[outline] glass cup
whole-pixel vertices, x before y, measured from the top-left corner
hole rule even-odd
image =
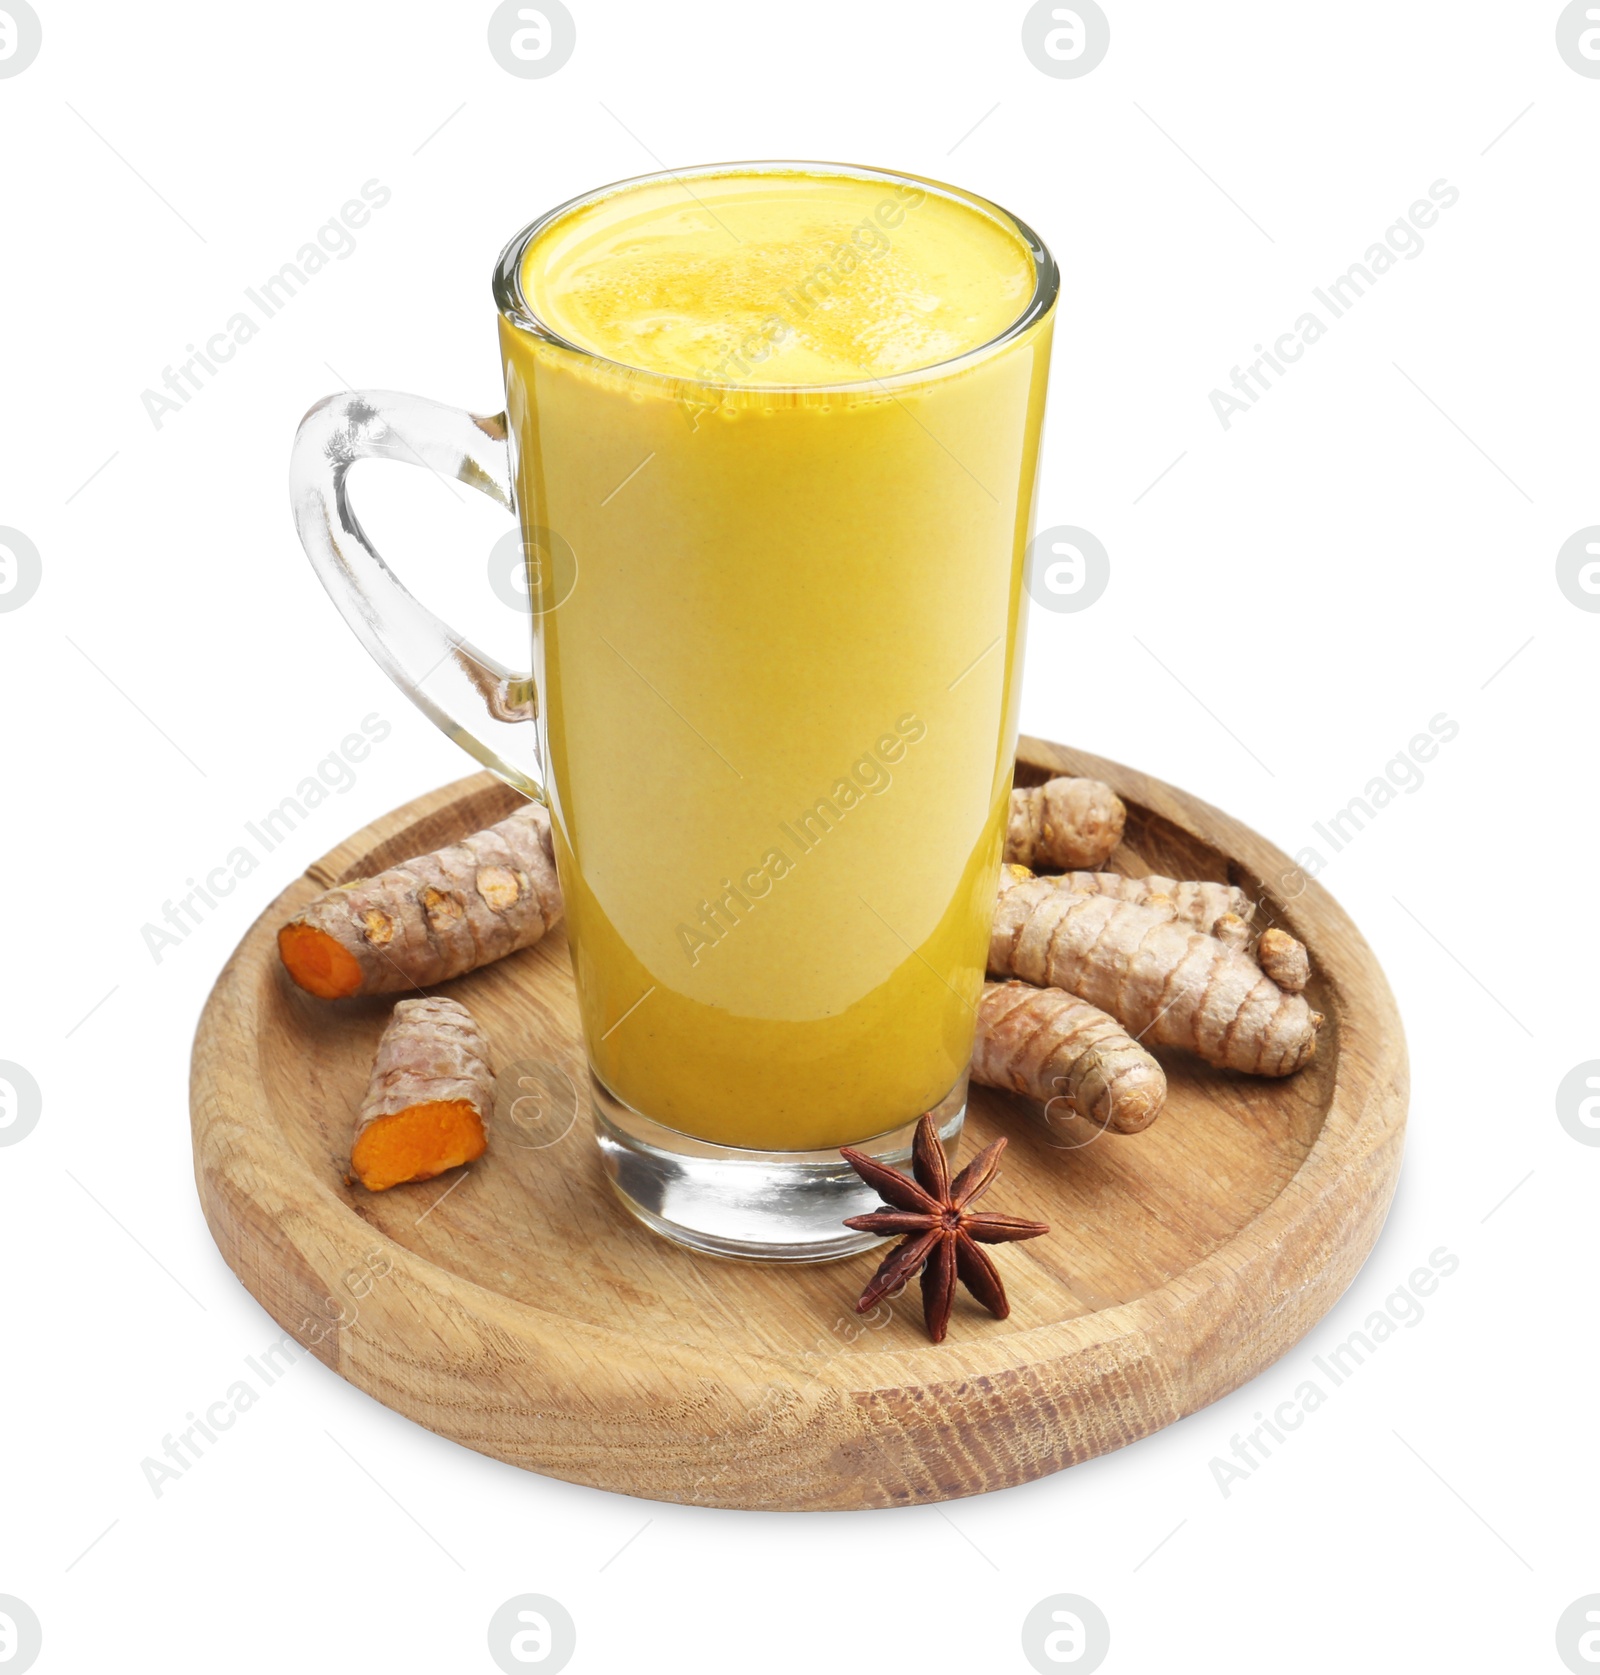
[[[810,1262],[849,1254],[877,1241],[840,1225],[878,1202],[838,1155],[844,1143],[903,1167],[917,1116],[931,1110],[947,1145],[959,1134],[1011,782],[1021,665],[1024,577],[1058,278],[1055,261],[1027,226],[986,200],[913,176],[852,166],[779,163],[710,166],[651,178],[681,183],[689,205],[697,177],[768,170],[844,176],[883,187],[861,237],[876,250],[933,193],[968,204],[1017,235],[1034,258],[1034,290],[1012,325],[984,345],[922,370],[825,386],[740,383],[792,311],[816,305],[838,246],[773,298],[773,326],[702,375],[668,376],[623,365],[563,340],[528,307],[522,278],[572,210],[618,188],[607,187],[552,210],[511,239],[493,276],[507,403],[504,414],[482,418],[412,396],[367,390],[325,398],[304,419],[294,449],[291,496],[305,549],[347,622],[400,687],[478,762],[549,807],[591,1076],[595,1134],[610,1181],[633,1214],[678,1243],[724,1256]],[[516,673],[469,645],[409,594],[364,537],[345,490],[349,465],[372,457],[415,462],[480,489],[519,514],[532,617],[533,671]]]

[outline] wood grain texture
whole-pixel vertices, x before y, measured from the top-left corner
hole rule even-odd
[[[640,1227],[606,1189],[588,1125],[583,1052],[563,935],[447,986],[486,1027],[502,1074],[495,1135],[484,1160],[436,1181],[375,1196],[344,1184],[351,1127],[389,1001],[313,1001],[282,977],[273,945],[277,925],[327,885],[369,873],[504,816],[518,797],[485,773],[436,791],[348,839],[287,889],[245,936],[216,983],[194,1042],[192,1116],[197,1185],[208,1225],[231,1268],[278,1322],[337,1372],[394,1409],[471,1448],[546,1475],[656,1499],[739,1508],[840,1510],[939,1501],[1027,1481],[1131,1442],[1222,1397],[1283,1355],[1340,1297],[1377,1239],[1400,1167],[1407,1087],[1405,1044],[1391,994],[1373,955],[1335,901],[1260,837],[1205,803],[1125,767],[1028,739],[1018,752],[1018,784],[1065,772],[1106,778],[1130,806],[1116,869],[1238,882],[1312,950],[1311,1003],[1328,1016],[1315,1064],[1287,1082],[1235,1077],[1163,1050],[1171,1103],[1157,1125],[1137,1136],[1099,1135],[1072,1117],[1048,1123],[1026,1102],[975,1088],[960,1159],[1003,1131],[1012,1143],[986,1207],[1050,1220],[1053,1235],[998,1251],[1014,1310],[996,1323],[962,1295],[944,1346],[925,1343],[913,1289],[867,1324],[851,1308],[878,1255],[783,1270],[692,1256]]]

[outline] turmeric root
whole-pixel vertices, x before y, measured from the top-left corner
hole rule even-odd
[[[1022,1094],[1047,1105],[1055,1098],[1064,1098],[1080,1115],[1124,1135],[1141,1131],[1154,1121],[1164,1105],[1168,1085],[1162,1068],[1111,1016],[1065,992],[1014,981],[984,985],[971,1073],[978,1083]]]
[[[1251,934],[1253,928],[1249,921],[1253,914],[1254,908],[1252,903],[1249,913],[1226,912],[1220,915],[1208,925],[1202,924],[1195,927],[1206,931],[1236,951],[1246,951],[1252,948]]]
[[[1032,867],[1040,863],[1064,869],[1099,867],[1121,842],[1126,816],[1125,805],[1111,788],[1098,780],[1057,776],[1039,787],[1012,790],[1004,860]]]
[[[1062,891],[1050,879],[1022,879],[1003,873],[988,962],[993,973],[1063,989],[1110,1013],[1139,1041],[1185,1048],[1218,1067],[1274,1077],[1292,1074],[1312,1058],[1322,1015],[1311,1011],[1302,995],[1287,995],[1246,956],[1146,905]]]
[[[1303,944],[1276,926],[1256,934],[1252,922],[1256,906],[1239,887],[1210,881],[1181,881],[1159,875],[1134,878],[1098,871],[1073,871],[1051,876],[1050,881],[1059,888],[1082,894],[1097,894],[1160,909],[1170,918],[1208,933],[1236,951],[1247,954],[1284,992],[1299,993],[1305,988],[1310,976],[1309,957]],[[1025,876],[1028,869],[1013,867],[1008,869],[1013,877]]]
[[[439,983],[538,942],[562,915],[547,809],[532,802],[499,823],[430,854],[416,857],[376,876],[334,888],[311,902],[277,933],[281,960],[290,977],[307,992],[326,999],[382,994]]]
[[[1276,927],[1270,927],[1260,932],[1253,952],[1256,962],[1265,975],[1286,993],[1301,993],[1310,979],[1309,956],[1305,946],[1290,934]]]
[[[1236,886],[1207,881],[1181,881],[1156,874],[1138,878],[1100,871],[1069,871],[1051,878],[1058,887],[1080,894],[1100,894],[1139,904],[1169,907],[1169,916],[1214,935],[1213,926],[1225,915],[1235,915],[1246,929],[1256,909],[1244,891]]]
[[[465,1006],[441,996],[399,1001],[379,1044],[367,1092],[353,1135],[351,1171],[367,1189],[377,1192],[404,1182],[423,1181],[482,1156],[488,1141],[488,1121],[494,1098],[494,1079],[485,1040]]]

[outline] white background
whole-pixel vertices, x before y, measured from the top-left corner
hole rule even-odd
[[[1556,52],[1557,5],[1363,1],[1337,7],[1109,0],[1111,51],[1080,79],[1045,76],[1021,50],[1022,4],[656,4],[576,0],[577,51],[547,79],[514,79],[486,49],[487,5],[132,6],[41,0],[43,52],[0,88],[0,520],[38,545],[43,585],[0,623],[5,754],[0,1058],[25,1065],[44,1091],[38,1128],[0,1153],[0,1592],[25,1599],[45,1625],[41,1668],[488,1670],[487,1619],[513,1593],[554,1595],[579,1625],[574,1670],[888,1668],[933,1660],[985,1671],[1023,1670],[1021,1620],[1048,1593],[1087,1595],[1111,1622],[1110,1671],[1557,1670],[1556,1618],[1600,1583],[1593,1514],[1593,1199],[1600,1158],[1556,1121],[1559,1079],[1600,1052],[1593,973],[1594,649],[1600,623],[1556,588],[1557,548],[1597,521],[1594,162],[1600,91]],[[1390,1224],[1355,1287],[1303,1345],[1238,1394],[1134,1447],[1025,1488],[946,1506],[861,1515],[755,1515],[658,1506],[528,1476],[426,1434],[306,1358],[158,1499],[140,1466],[279,1334],[212,1248],[191,1184],[185,1081],[191,1032],[210,982],[259,907],[349,830],[468,767],[363,657],[300,556],[286,509],[288,440],[311,401],[348,381],[498,409],[489,268],[504,239],[539,211],[587,187],[660,166],[764,155],[862,160],[952,179],[1018,210],[1058,252],[1065,279],[1037,522],[1090,528],[1111,554],[1110,588],[1084,613],[1034,613],[1023,725],[1153,771],[1231,810],[1292,852],[1309,844],[1387,968],[1405,1015],[1415,1074],[1408,1156]],[[403,572],[511,658],[518,624],[485,585],[495,508],[392,466],[364,485],[363,516]],[[157,965],[140,930],[373,711],[394,733],[303,827]],[[1259,404],[1224,431],[1207,397],[1443,178],[1461,199]],[[140,397],[374,177],[393,200],[198,396],[155,428]],[[1209,1464],[1442,1245],[1460,1260],[1426,1309],[1225,1497]],[[1441,712],[1460,735],[1337,856],[1314,833]]]

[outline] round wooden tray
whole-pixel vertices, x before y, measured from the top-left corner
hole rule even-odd
[[[376,1195],[345,1185],[351,1125],[390,1001],[315,1002],[283,977],[274,950],[277,925],[322,888],[390,865],[504,816],[519,798],[487,774],[465,779],[412,803],[350,838],[289,887],[248,932],[219,978],[199,1025],[193,1057],[192,1114],[197,1183],[206,1219],[227,1262],[278,1323],[337,1372],[397,1411],[473,1449],[546,1475],[646,1497],[736,1508],[841,1510],[936,1501],[1021,1483],[1134,1441],[1222,1397],[1280,1357],[1338,1300],[1370,1250],[1385,1217],[1400,1163],[1408,1081],[1403,1033],[1383,972],[1346,915],[1315,882],[1286,902],[1267,890],[1293,875],[1283,854],[1222,812],[1140,773],[1075,751],[1025,739],[1017,757],[1019,784],[1065,772],[1107,779],[1130,805],[1119,870],[1237,881],[1311,948],[1311,1002],[1328,1016],[1315,1064],[1286,1082],[1235,1077],[1163,1051],[1172,1091],[1165,1115],[1143,1135],[1098,1137],[1074,1118],[1048,1127],[1029,1103],[975,1088],[960,1159],[1002,1131],[1012,1140],[990,1206],[1051,1221],[1053,1236],[998,1251],[1013,1309],[997,1323],[961,1294],[945,1345],[926,1343],[915,1290],[868,1318],[851,1307],[878,1255],[782,1270],[697,1257],[645,1231],[608,1192],[578,1095],[586,1070],[563,935],[450,985],[486,1027],[503,1073],[494,1142],[481,1162],[436,1181]]]

